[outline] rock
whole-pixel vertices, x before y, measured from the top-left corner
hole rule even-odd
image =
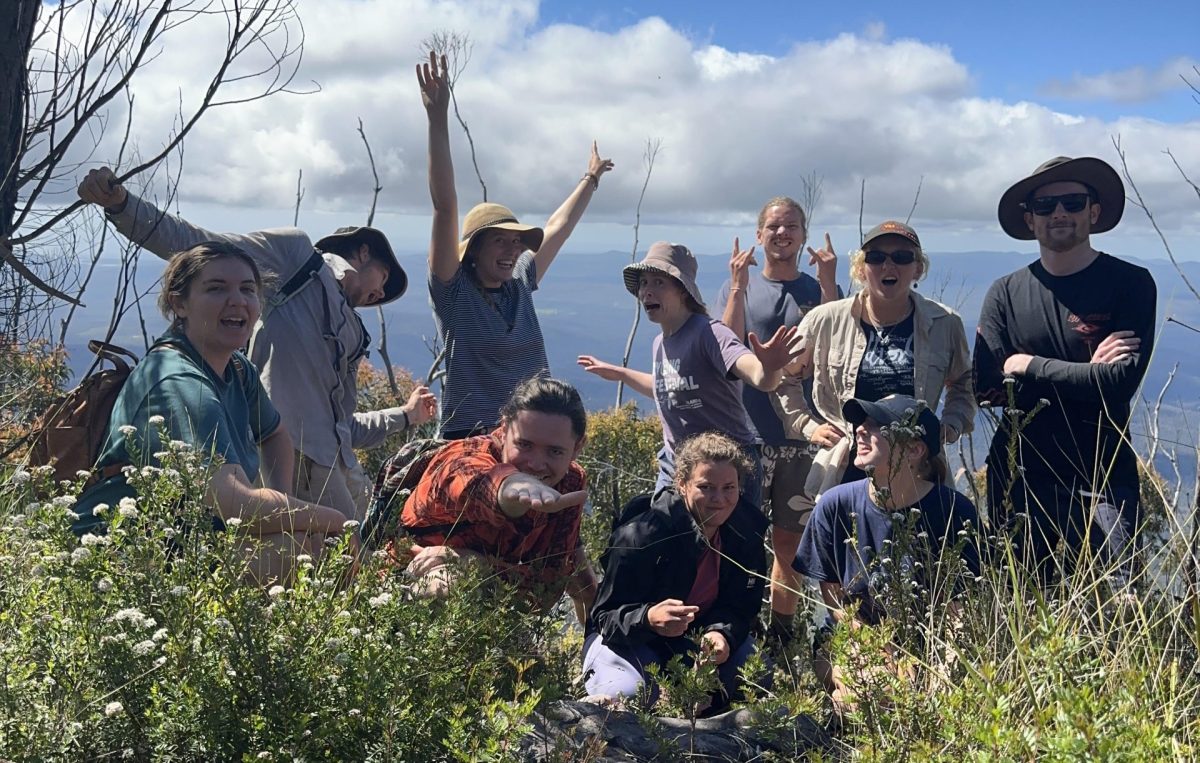
[[[802,715],[786,720],[784,733],[767,734],[755,720],[755,712],[743,708],[696,721],[694,736],[689,720],[654,716],[651,728],[643,728],[634,712],[609,708],[589,701],[558,701],[531,717],[533,729],[520,743],[521,760],[531,763],[561,763],[565,761],[588,761],[592,763],[623,763],[629,761],[668,760],[757,761],[766,752],[774,752],[785,758],[799,757],[811,750],[832,750],[832,738],[812,718]],[[770,725],[778,728],[779,723],[773,720]]]

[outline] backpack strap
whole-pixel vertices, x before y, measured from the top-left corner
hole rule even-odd
[[[324,266],[323,253],[315,248],[307,261],[285,282],[265,304],[260,317],[260,321],[264,321],[271,311],[286,303],[312,281]]]

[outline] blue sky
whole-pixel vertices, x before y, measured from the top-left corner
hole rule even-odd
[[[1110,118],[1135,115],[1170,121],[1195,118],[1200,106],[1176,76],[1172,88],[1144,100],[1115,103],[1107,100],[1056,97],[1050,87],[1054,81],[1070,81],[1074,76],[1092,77],[1141,67],[1150,73],[1182,57],[1200,64],[1200,1],[1167,0],[1136,4],[1108,2],[883,2],[873,0],[839,3],[806,3],[775,0],[748,3],[707,0],[692,2],[649,1],[630,4],[551,0],[540,5],[540,24],[570,23],[612,32],[648,16],[659,16],[694,39],[732,49],[783,55],[797,42],[823,40],[845,33],[868,34],[882,26],[885,39],[911,38],[949,48],[957,60],[969,66],[980,96],[1010,101],[1035,100],[1056,109]]]

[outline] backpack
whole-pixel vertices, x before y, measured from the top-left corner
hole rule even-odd
[[[101,367],[106,359],[113,365],[112,369],[93,370],[77,386],[55,401],[35,424],[29,455],[29,466],[53,466],[55,480],[75,480],[79,471],[91,471],[99,457],[106,437],[109,420],[119,392],[138,361],[138,357],[125,348],[92,339],[88,344],[88,349],[98,357],[94,368]]]
[[[433,457],[448,442],[442,439],[428,438],[413,440],[405,444],[383,464],[376,479],[369,507],[360,535],[365,548],[374,548],[396,536],[399,531],[399,511],[419,482]]]

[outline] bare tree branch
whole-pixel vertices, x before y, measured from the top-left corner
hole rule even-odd
[[[652,174],[656,158],[662,146],[662,138],[648,138],[644,149],[643,162],[645,169],[645,175],[635,212],[635,223],[633,227],[633,244],[631,252],[631,262],[636,262],[639,240],[641,209]],[[642,308],[641,303],[636,303],[633,321],[626,342],[622,358],[622,367],[628,367],[632,346],[640,320]],[[620,408],[623,397],[624,385],[623,381],[618,381],[616,399],[616,407]]]
[[[295,201],[293,227],[298,227],[299,214],[302,200],[305,194],[302,184],[302,180],[303,170],[299,168],[296,187],[296,197]]]
[[[399,398],[400,392],[388,350],[386,320],[382,306],[377,306],[377,313],[380,336],[378,348],[384,367],[390,390],[395,398]],[[372,227],[377,206],[378,197],[382,190],[372,150],[365,132],[361,117],[359,117],[357,131],[360,135],[366,151],[373,180],[372,198],[369,212],[367,218],[367,225]]]
[[[865,237],[865,230],[863,225],[863,221],[865,204],[865,176],[861,179],[860,188],[860,205],[858,223],[859,231],[860,235],[859,240],[860,245]]]
[[[915,192],[913,202],[908,215],[905,220],[905,224],[908,225],[917,207],[923,184],[924,175],[921,174],[917,188]]]
[[[359,116],[357,130],[361,137],[366,150],[373,179],[373,192],[371,204],[367,219],[367,225],[372,227],[376,210],[378,197],[382,189],[370,145],[364,130],[362,119]]]
[[[813,221],[818,207],[823,196],[823,177],[814,170],[808,174],[801,176],[802,192],[801,203],[806,215],[806,226],[809,231],[814,229]]]

